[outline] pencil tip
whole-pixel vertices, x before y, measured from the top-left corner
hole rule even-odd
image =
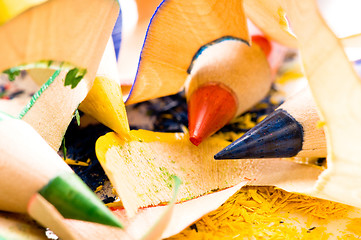
[[[270,54],[272,49],[272,46],[269,40],[265,37],[261,35],[253,35],[252,38],[252,42],[260,46],[260,47],[263,51],[267,58]]]
[[[189,123],[190,141],[197,146],[205,139],[220,129],[230,121],[235,115],[237,108],[237,103],[235,97],[231,91],[219,84],[211,83],[213,84],[207,84],[202,86],[193,92],[188,102],[188,113]]]
[[[239,159],[262,158],[273,158],[292,157],[302,150],[303,138],[303,126],[285,111],[280,108],[272,113],[259,124],[247,132],[241,137],[219,152],[213,157],[216,159]]]
[[[64,218],[74,219],[98,223],[121,228],[123,227],[119,221],[103,203],[98,198],[85,184],[75,173],[69,173],[71,174],[60,175],[51,180],[46,186],[42,188],[39,192],[45,199],[55,207]]]
[[[189,139],[190,141],[190,142],[196,146],[197,146],[202,142],[202,138],[199,136],[192,135],[192,137],[191,135]]]

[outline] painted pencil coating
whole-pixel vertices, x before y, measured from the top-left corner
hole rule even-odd
[[[206,48],[195,61],[194,65],[190,74],[189,82],[186,86],[186,92],[188,103],[188,113],[189,121],[190,141],[196,145],[200,145],[201,141],[208,137],[230,122],[233,118],[249,109],[266,95],[271,85],[271,79],[270,68],[265,55],[260,46],[256,44],[249,46],[246,41],[241,41],[237,39],[227,39]]]
[[[69,173],[60,175],[54,178],[45,186],[39,190],[40,194],[59,211],[61,215],[65,218],[82,220],[99,223],[122,228],[122,226],[117,219],[99,200],[93,192],[91,192],[78,176],[74,173]]]
[[[215,159],[225,159],[229,158],[234,159],[238,158],[243,159],[247,158],[280,157],[312,157],[319,158],[326,157],[327,153],[326,140],[325,133],[322,128],[317,127],[317,124],[320,120],[318,112],[310,90],[306,87],[288,99],[270,115],[240,138],[220,152],[215,155]]]
[[[237,159],[260,158],[267,158],[290,157],[297,155],[298,152],[302,150],[303,140],[303,129],[302,125],[283,109],[278,109],[270,115],[259,124],[228,146],[214,156],[215,159]]]
[[[190,133],[190,140],[194,145],[198,146],[203,140],[211,135],[228,123],[235,116],[237,108],[237,100],[232,92],[221,84],[216,83],[206,84],[194,91],[188,102],[189,127]]]
[[[3,113],[0,113],[0,132],[0,181],[3,183],[0,188],[0,210],[12,212],[28,213],[31,215],[34,194],[35,195],[39,193],[61,213],[66,218],[73,218],[86,221],[91,221],[108,225],[113,226],[121,227],[121,225],[110,212],[94,194],[75,174],[70,168],[33,128],[24,121],[10,117]]]

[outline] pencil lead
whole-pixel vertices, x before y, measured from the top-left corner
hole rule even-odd
[[[60,175],[54,178],[45,186],[39,192],[46,200],[54,206],[64,218],[74,219],[98,223],[121,228],[123,227],[119,221],[111,212],[83,182],[75,173],[68,173],[66,174]]]
[[[273,158],[292,157],[302,150],[303,140],[303,128],[301,124],[295,120],[292,116],[282,109],[278,109],[272,113],[259,124],[247,132],[241,137],[219,152],[213,157],[216,159],[239,159],[262,158]]]
[[[200,87],[193,92],[188,102],[189,129],[190,133],[190,140],[194,145],[198,146],[202,141],[204,139],[211,135],[228,123],[235,115],[237,110],[237,103],[234,94],[227,88],[222,86],[221,84],[210,83]]]
[[[261,48],[267,58],[269,56],[272,50],[272,46],[269,40],[265,37],[261,35],[254,35],[250,38],[252,39],[252,43],[254,43],[256,44]]]

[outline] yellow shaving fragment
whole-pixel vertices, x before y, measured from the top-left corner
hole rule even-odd
[[[328,223],[336,219],[344,218],[352,208],[348,206],[341,204],[297,194],[289,193],[274,187],[254,187],[248,186],[243,188],[226,202],[219,208],[201,219],[193,225],[179,234],[168,239],[168,240],[187,239],[290,239],[328,239],[332,236],[323,225]],[[361,223],[361,219],[354,219],[348,226],[349,231],[358,235],[361,235],[359,228]],[[301,224],[298,219],[290,220],[294,214],[303,215],[306,217],[306,224]],[[344,236],[350,236],[349,232]]]
[[[123,208],[124,207],[121,201],[115,201],[117,202],[113,202],[106,204],[105,205],[110,208]]]
[[[99,186],[98,186],[94,192],[96,193],[102,190],[103,188],[103,186],[101,185]]]
[[[319,128],[323,128],[326,124],[326,122],[324,121],[318,121],[316,127]]]
[[[89,166],[90,161],[89,160],[88,158],[87,162],[83,162],[75,160],[68,158],[67,159],[66,157],[65,162],[69,165],[85,166],[85,167]]]

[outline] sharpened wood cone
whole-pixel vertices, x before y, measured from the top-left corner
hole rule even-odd
[[[219,152],[213,157],[216,159],[238,159],[261,158],[269,158],[292,157],[302,150],[303,140],[303,126],[285,111],[280,109],[275,111],[255,127],[250,130],[241,137]]]
[[[94,193],[90,191],[87,187],[76,174],[70,173],[72,174],[64,174],[54,178],[45,186],[39,192],[43,197],[57,209],[64,218],[74,219],[98,223],[121,228],[123,227],[119,221],[111,212],[97,197]]]
[[[237,108],[237,103],[235,97],[232,92],[224,87],[220,84],[207,84],[200,87],[193,93],[188,102],[189,127],[190,135],[190,141],[197,146],[205,139],[220,129],[230,121],[235,115]]]

